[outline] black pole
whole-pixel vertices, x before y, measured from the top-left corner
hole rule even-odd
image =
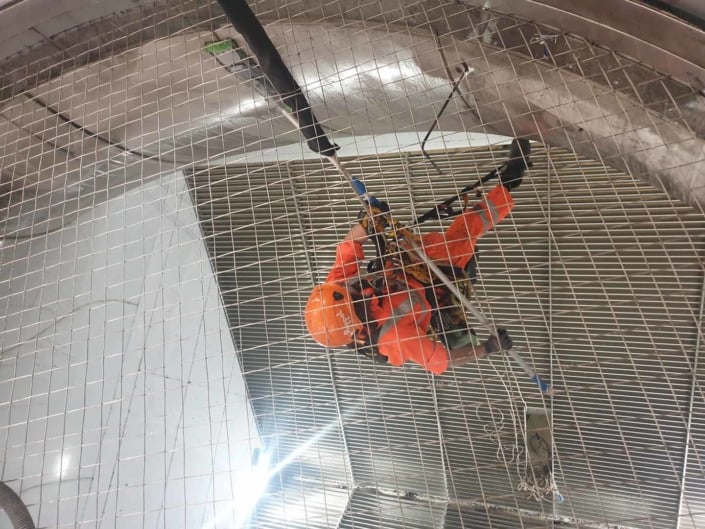
[[[331,143],[316,118],[300,87],[291,74],[274,45],[245,0],[217,0],[228,19],[245,40],[257,59],[262,70],[279,95],[283,103],[295,117],[310,149],[315,152],[324,156],[332,156],[340,148],[336,145]]]
[[[499,168],[495,168],[476,182],[465,187],[457,194],[438,204],[416,219],[410,226],[420,224],[430,219],[435,219],[448,218],[461,213],[453,211],[451,205],[460,197],[499,175],[508,173],[510,171],[520,171],[523,173],[531,164],[529,157],[531,149],[529,140],[516,138],[512,141],[508,160],[502,164]]]

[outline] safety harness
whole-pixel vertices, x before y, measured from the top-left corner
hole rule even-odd
[[[387,363],[387,357],[379,353],[377,344],[386,322],[381,325],[367,315],[368,303],[379,303],[383,297],[393,291],[408,289],[407,278],[411,277],[423,287],[426,301],[431,305],[432,317],[426,333],[429,337],[445,346],[449,350],[466,343],[478,343],[474,331],[468,327],[465,311],[459,299],[432,273],[421,263],[411,260],[409,253],[395,248],[385,257],[383,269],[370,273],[363,279],[349,283],[347,288],[363,301],[354,304],[357,316],[364,323],[363,328],[357,335],[357,341],[348,346],[378,363]],[[438,264],[442,273],[453,279],[461,294],[469,298],[472,292],[472,285],[476,280],[477,267],[475,254],[464,270],[449,264]]]

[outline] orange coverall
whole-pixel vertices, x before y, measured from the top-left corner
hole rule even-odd
[[[372,295],[369,304],[370,319],[380,326],[377,348],[379,353],[387,357],[390,364],[400,367],[406,360],[416,362],[432,373],[439,375],[449,368],[449,355],[447,349],[440,343],[431,339],[427,334],[432,314],[432,307],[425,295],[425,286],[412,278],[408,277],[404,280],[406,288],[396,288],[392,291]],[[433,232],[422,236],[422,246],[427,256],[437,262],[445,264],[449,263],[463,270],[474,253],[477,239],[509,214],[514,205],[511,195],[504,186],[498,185],[471,209],[455,218],[445,233]],[[364,259],[362,243],[346,239],[338,245],[335,262],[327,277],[327,282],[346,282],[359,278],[360,264]]]

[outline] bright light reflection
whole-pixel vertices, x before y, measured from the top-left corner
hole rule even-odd
[[[70,454],[64,454],[59,456],[56,467],[56,473],[59,477],[63,477],[69,467],[71,460]]]
[[[257,463],[246,470],[235,472],[234,481],[235,485],[234,496],[232,503],[232,511],[223,510],[207,523],[203,525],[201,529],[211,529],[227,516],[229,512],[234,512],[235,528],[240,529],[246,525],[256,505],[265,491],[270,479],[280,472],[287,466],[298,458],[308,449],[331,431],[339,426],[339,422],[335,420],[329,423],[315,435],[308,439],[286,458],[273,468],[269,469],[270,460],[269,455],[264,452],[260,452]],[[362,406],[358,405],[347,413],[354,413]]]
[[[235,513],[235,527],[240,528],[247,522],[253,509],[264,492],[270,479],[274,474],[269,468],[269,458],[268,454],[261,452],[256,465],[245,471],[238,473],[237,480],[239,486],[233,501],[233,506]]]

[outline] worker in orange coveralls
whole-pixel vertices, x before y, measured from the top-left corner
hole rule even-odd
[[[385,271],[387,279],[383,288],[374,288],[361,279],[360,262],[364,260],[363,244],[369,237],[384,228],[389,208],[386,203],[377,201],[377,206],[370,209],[373,215],[371,223],[366,209],[361,212],[361,222],[353,226],[337,248],[335,262],[324,283],[314,288],[305,310],[305,319],[308,331],[319,344],[329,347],[373,348],[374,354],[395,367],[409,361],[414,362],[438,376],[449,369],[512,347],[512,340],[505,329],[497,328],[497,337],[492,336],[482,344],[472,330],[466,328],[463,334],[470,338],[463,343],[451,343],[431,331],[433,314],[444,304],[437,302],[449,291],[445,285],[435,283],[430,287],[401,270]],[[463,271],[473,255],[478,238],[507,216],[515,205],[510,191],[521,183],[523,169],[499,174],[502,183],[486,194],[485,198],[454,219],[447,231],[429,233],[422,236],[421,245],[427,256],[439,265],[449,265]]]

